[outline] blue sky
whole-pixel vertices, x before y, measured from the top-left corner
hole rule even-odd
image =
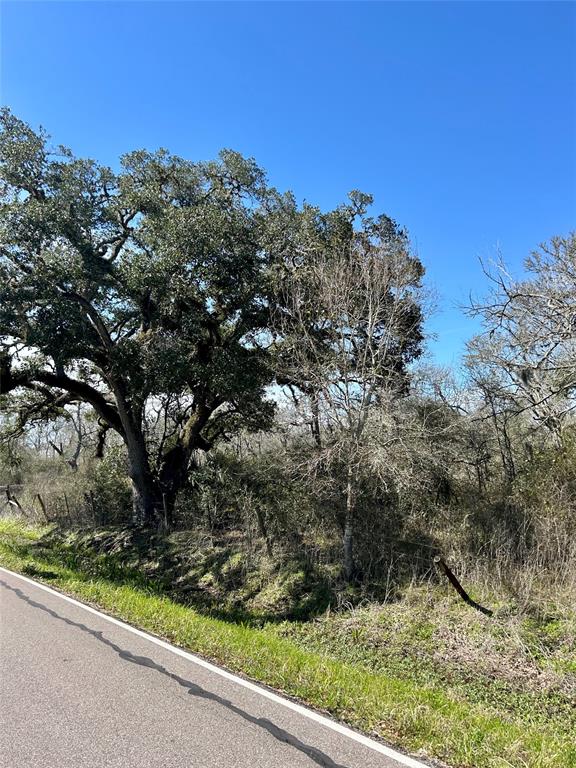
[[[431,345],[435,360],[443,364],[456,362],[475,326],[459,309],[470,293],[481,294],[487,289],[478,260],[494,258],[497,247],[514,270],[520,270],[523,258],[537,243],[576,228],[576,4],[561,2],[405,2],[401,3],[263,2],[18,2],[2,2],[1,100],[32,125],[43,124],[57,142],[111,165],[127,149],[164,147],[192,159],[209,159],[225,146],[254,157],[267,170],[271,182],[327,209],[340,203],[351,188],[373,193],[376,212],[387,212],[408,229],[438,296],[438,312],[428,325],[439,337]]]

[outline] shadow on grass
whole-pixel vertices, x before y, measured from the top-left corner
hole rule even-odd
[[[311,582],[305,582],[307,593],[292,601],[287,610],[279,612],[251,611],[240,605],[226,605],[219,596],[214,597],[200,587],[197,582],[180,583],[182,573],[178,571],[179,564],[169,546],[156,535],[141,531],[123,529],[116,532],[120,535],[129,534],[129,544],[120,552],[111,551],[108,540],[102,547],[90,539],[70,544],[62,540],[62,531],[52,531],[35,541],[21,540],[10,542],[10,548],[17,556],[35,561],[24,566],[23,572],[30,576],[48,580],[59,579],[66,581],[71,578],[85,580],[100,579],[116,586],[126,586],[161,597],[167,597],[176,603],[192,608],[201,615],[251,627],[260,627],[269,623],[279,623],[286,620],[305,621],[324,612],[330,603],[332,596],[328,585],[315,575]],[[153,576],[146,574],[144,569],[150,564],[144,556],[158,560],[158,566]],[[226,560],[215,558],[207,567],[206,573],[218,571]],[[50,568],[64,569],[59,572]]]
[[[70,531],[54,528],[36,541],[18,539],[21,553],[50,567],[68,568],[79,578],[104,580],[117,586],[125,585],[150,594],[167,597],[176,603],[192,608],[201,615],[251,627],[288,621],[305,622],[325,613],[326,609],[359,604],[367,600],[393,602],[401,598],[404,585],[418,578],[437,579],[430,555],[436,549],[429,538],[416,542],[388,541],[385,547],[381,542],[379,550],[386,578],[378,581],[375,573],[359,573],[357,583],[346,584],[324,571],[321,565],[310,564],[303,552],[279,551],[273,559],[244,549],[238,535],[205,538],[183,530],[170,536],[161,536],[155,531],[118,526]]]
[[[31,564],[27,564],[22,568],[22,572],[27,576],[49,580],[57,579],[62,577],[62,574],[51,571],[47,569],[39,568],[36,566]]]

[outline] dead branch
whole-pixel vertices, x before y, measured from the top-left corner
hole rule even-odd
[[[493,611],[482,606],[476,602],[469,596],[447,564],[441,557],[437,555],[433,559],[435,564],[439,565],[456,591],[466,603],[485,615],[489,616],[493,616]]]

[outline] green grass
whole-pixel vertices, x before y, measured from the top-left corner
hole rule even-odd
[[[434,605],[426,604],[431,592],[429,587],[413,588],[409,600],[383,606],[372,605],[337,614],[328,614],[310,622],[299,624],[286,622],[277,626],[276,633],[297,642],[299,646],[386,676],[410,680],[424,687],[442,690],[453,698],[501,715],[527,727],[555,728],[569,742],[576,733],[576,677],[574,673],[576,616],[566,616],[564,620],[538,621],[517,616],[495,621],[469,610],[449,596],[436,591]],[[554,634],[554,643],[545,644]]]
[[[309,704],[361,730],[421,756],[434,757],[456,768],[574,768],[576,764],[576,743],[569,726],[561,727],[562,718],[545,719],[537,710],[533,720],[525,714],[526,701],[516,709],[506,707],[506,697],[491,701],[483,694],[468,696],[460,685],[454,686],[419,663],[398,663],[398,654],[394,651],[390,665],[384,661],[385,647],[370,653],[371,642],[365,622],[356,622],[356,643],[344,642],[331,627],[322,634],[321,622],[272,624],[259,628],[206,615],[163,594],[162,583],[143,577],[117,569],[102,577],[95,568],[90,573],[80,569],[77,560],[64,550],[36,545],[46,530],[27,527],[15,520],[0,520],[0,565],[33,576],[137,626]],[[416,634],[422,644],[430,643],[435,631],[423,621]],[[560,630],[551,627],[550,635]]]

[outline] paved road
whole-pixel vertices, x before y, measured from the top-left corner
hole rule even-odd
[[[402,765],[422,765],[399,757],[395,760],[356,740],[342,728],[342,733],[248,687],[128,629],[0,568],[0,767],[5,768],[300,768],[398,768]]]

